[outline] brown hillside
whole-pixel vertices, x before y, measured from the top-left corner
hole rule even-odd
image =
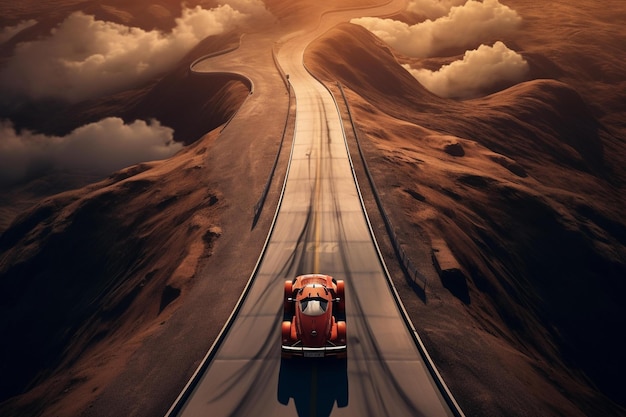
[[[463,102],[441,99],[430,94],[399,65],[392,51],[364,29],[344,23],[326,34],[307,50],[306,63],[312,71],[330,82],[338,81],[348,88],[348,99],[365,146],[378,188],[384,190],[385,204],[407,247],[416,246],[412,239],[445,240],[462,267],[467,282],[448,289],[458,302],[434,308],[444,296],[434,286],[426,293],[427,303],[413,310],[416,325],[423,330],[433,347],[454,392],[462,391],[461,404],[470,404],[470,415],[524,415],[530,410],[552,409],[556,415],[592,414],[602,410],[612,415],[618,411],[603,395],[619,402],[624,388],[620,375],[626,364],[621,353],[626,347],[618,330],[626,326],[626,313],[620,296],[626,288],[626,226],[622,214],[626,205],[623,197],[625,145],[594,117],[586,102],[567,84],[554,80],[534,80],[481,99]],[[526,369],[515,374],[486,365],[496,360]],[[457,337],[473,341],[459,351],[449,348]],[[442,319],[442,314],[452,331],[436,330]],[[529,387],[514,389],[525,378],[534,381]],[[463,322],[463,317],[471,317],[472,326],[450,324]],[[431,254],[414,253],[415,262]],[[506,386],[511,394],[501,391],[495,385]],[[526,357],[520,366],[519,355]]]
[[[233,74],[192,74],[189,70],[190,64],[197,58],[238,45],[239,35],[232,33],[209,37],[192,50],[172,71],[147,85],[108,96],[75,104],[40,102],[32,102],[8,112],[3,117],[10,118],[17,128],[24,128],[51,135],[62,136],[83,125],[99,121],[107,117],[122,117],[128,124],[138,119],[147,120],[155,119],[174,130],[174,139],[187,144],[193,143],[206,133],[221,125],[235,113],[248,94],[249,88],[246,81]],[[71,175],[61,172],[52,172],[42,177],[28,179],[24,183],[3,185],[0,201],[0,231],[6,229],[17,214],[36,203],[39,199],[69,189],[81,187],[102,177]]]
[[[343,23],[308,48],[306,65],[332,86],[338,80],[344,85],[368,163],[405,251],[426,279],[425,290],[404,279],[386,239],[364,179],[359,178],[399,293],[436,364],[467,416],[626,416],[623,403],[626,312],[623,301],[626,272],[626,148],[626,123],[623,20],[626,13],[621,0],[571,2],[556,0],[541,8],[532,0],[507,0],[524,18],[524,28],[511,46],[529,60],[533,80],[470,102],[442,99],[425,90],[398,62],[437,66],[453,58],[439,57],[421,61],[399,55],[362,28]],[[266,0],[267,8],[282,21],[267,33],[246,35],[248,40],[264,46],[235,57],[256,70],[255,86],[266,86],[273,106],[266,106],[256,88],[253,109],[234,122],[236,129],[217,130],[248,96],[248,87],[237,76],[190,75],[189,65],[196,57],[238,44],[235,33],[206,39],[167,75],[127,91],[79,104],[31,103],[2,115],[20,126],[60,135],[86,123],[113,115],[130,120],[155,117],[176,130],[176,139],[191,144],[169,160],[139,164],[98,180],[59,172],[0,191],[0,332],[3,336],[0,367],[0,415],[55,416],[162,416],[166,412],[225,323],[257,259],[271,221],[270,207],[251,230],[252,209],[264,186],[278,146],[287,111],[287,94],[274,70],[266,40],[298,30],[309,30],[324,10],[379,3],[375,1],[344,0],[337,2]],[[181,0],[27,0],[0,3],[0,26],[12,25],[32,17],[39,22],[0,47],[0,59],[8,59],[17,43],[44,34],[73,11],[80,10],[104,19],[147,29],[170,30],[181,9]],[[461,272],[456,281],[441,280],[432,265],[433,248],[447,248]],[[285,144],[268,201],[277,201],[289,143]],[[421,18],[404,11],[394,17],[415,23]]]
[[[182,9],[180,0],[135,0],[131,2],[122,0],[65,0],[61,1],[55,0],[25,0],[18,2],[4,2],[0,6],[0,26],[9,26],[28,19],[34,19],[38,21],[41,29],[55,24],[74,11],[81,11],[87,14],[95,15],[98,19],[116,22],[149,30],[155,28],[162,30],[170,30],[174,24],[174,18],[179,17]],[[202,3],[207,7],[211,6],[205,1],[192,0],[185,2],[189,8]]]
[[[50,135],[65,136],[75,128],[112,116],[122,117],[126,121],[157,119],[164,125],[175,129],[175,140],[188,144],[193,142],[232,116],[248,93],[250,88],[246,81],[233,74],[212,75],[208,74],[198,75],[190,72],[190,64],[199,57],[237,46],[239,42],[239,35],[235,33],[208,37],[199,44],[168,73],[146,85],[111,95],[74,104],[57,102],[31,102],[14,109],[8,109],[4,116],[12,120],[17,129],[24,128]]]
[[[169,160],[132,166],[90,185],[94,178],[70,177],[65,173],[54,173],[2,191],[0,250],[0,285],[5,301],[0,306],[0,330],[15,342],[3,345],[2,354],[14,360],[2,363],[0,415],[74,416],[92,412],[96,415],[163,415],[219,332],[240,294],[265,239],[271,214],[260,219],[255,230],[250,230],[252,208],[259,198],[275,156],[288,107],[283,83],[266,48],[250,58],[250,65],[266,69],[254,83],[271,85],[276,106],[264,117],[267,127],[259,134],[259,123],[223,131],[219,129],[249,96],[248,82],[235,75],[191,75],[188,65],[198,57],[238,45],[239,36],[229,34],[206,39],[169,73],[148,85],[73,106],[34,102],[8,116],[19,115],[17,122],[30,128],[43,125],[47,131],[64,132],[89,121],[113,115],[129,119],[157,117],[176,129],[176,138],[191,144]],[[56,4],[59,13],[72,11],[79,4],[70,1]],[[206,294],[220,293],[219,299],[207,304]],[[119,390],[125,393],[126,402],[119,402]],[[6,216],[17,217],[10,226]],[[47,198],[42,197],[82,186]],[[233,279],[219,279],[225,274]]]
[[[9,409],[23,415],[33,415],[43,411],[37,403],[45,404],[65,388],[98,376],[99,385],[120,370],[108,360],[114,350],[122,358],[167,315],[166,307],[184,291],[201,257],[209,256],[211,247],[220,234],[216,224],[216,213],[220,205],[220,197],[209,188],[201,169],[206,148],[217,135],[213,135],[166,161],[142,164],[122,171],[101,182],[42,201],[35,209],[20,217],[0,238],[0,289],[4,295],[0,325],[3,333],[12,343],[2,345],[2,355],[13,359],[2,364],[3,381],[1,390],[3,401],[55,375],[30,395],[40,399],[33,402],[28,396]],[[52,373],[55,369],[68,370],[86,360],[99,365],[80,371]],[[78,401],[73,407],[85,406]]]

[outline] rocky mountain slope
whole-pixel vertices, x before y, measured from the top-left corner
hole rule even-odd
[[[466,414],[486,416],[563,415],[623,415],[624,328],[626,313],[621,299],[626,285],[626,192],[626,106],[623,100],[626,77],[622,69],[624,34],[614,28],[626,12],[619,1],[602,8],[590,0],[574,4],[558,1],[541,8],[526,0],[509,0],[524,19],[524,30],[508,41],[530,64],[528,80],[501,91],[468,100],[443,99],[426,90],[401,64],[435,68],[459,57],[414,59],[403,55],[358,25],[339,25],[308,48],[305,63],[339,95],[337,80],[344,88],[366,157],[402,245],[427,282],[425,288],[406,280],[388,245],[380,220],[372,216],[400,295],[444,377]],[[258,126],[243,127],[240,134],[223,135],[219,128],[244,102],[250,86],[231,76],[191,76],[188,65],[196,57],[235,45],[240,39],[236,31],[208,38],[167,73],[124,91],[76,103],[34,102],[2,111],[20,127],[62,135],[81,125],[112,115],[128,120],[156,118],[175,130],[175,139],[188,145],[172,158],[128,167],[103,179],[55,173],[1,189],[0,234],[0,330],[10,342],[2,345],[2,378],[0,413],[11,415],[163,415],[226,320],[256,260],[270,221],[269,209],[252,231],[249,212],[262,188],[281,136],[282,121],[257,138]],[[169,31],[180,11],[180,1],[141,2],[64,0],[2,4],[3,26],[31,18],[40,22],[0,47],[5,62],[20,41],[51,29],[72,11],[80,10],[122,24]],[[266,1],[266,5],[286,29],[317,18],[326,6],[318,1]],[[459,267],[463,280],[442,281],[432,264],[433,247],[447,246]],[[287,96],[273,96],[275,118],[287,116]],[[395,17],[413,24],[423,18],[407,12]],[[363,178],[362,183],[370,211],[375,210]],[[334,6],[355,6],[352,0]],[[117,401],[123,391],[127,402]]]

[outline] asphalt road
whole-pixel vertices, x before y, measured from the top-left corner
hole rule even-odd
[[[281,46],[278,57],[294,88],[297,100],[296,129],[284,194],[267,247],[250,290],[224,340],[177,415],[184,416],[421,416],[453,416],[432,378],[395,302],[364,213],[350,163],[339,114],[333,99],[324,87],[311,77],[302,65],[302,54],[312,35],[294,36]],[[324,273],[346,281],[346,316],[348,339],[348,360],[280,360],[280,327],[282,319],[283,281],[305,273]]]

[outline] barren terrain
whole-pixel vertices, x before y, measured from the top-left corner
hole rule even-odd
[[[306,54],[306,65],[341,97],[336,81],[343,85],[348,105],[339,100],[347,121],[349,107],[376,186],[403,248],[426,282],[414,282],[406,278],[393,252],[356,152],[353,156],[368,209],[402,300],[451,390],[468,416],[584,415],[595,416],[624,415],[624,337],[626,312],[622,299],[626,286],[626,192],[626,73],[622,67],[626,56],[625,7],[620,1],[569,3],[561,0],[539,7],[532,1],[505,0],[523,19],[522,29],[504,40],[530,63],[527,80],[505,89],[467,100],[441,98],[428,91],[400,65],[434,68],[459,59],[461,50],[429,58],[405,57],[362,27],[344,22],[313,43]],[[248,279],[267,233],[286,166],[286,152],[282,152],[267,203],[258,224],[252,228],[253,208],[264,188],[288,115],[288,97],[270,54],[254,54],[244,47],[240,61],[259,72],[252,81],[260,93],[273,90],[271,116],[265,117],[248,82],[232,75],[192,75],[188,67],[195,58],[237,46],[242,32],[250,45],[271,45],[268,38],[314,24],[326,6],[314,1],[289,2],[271,0],[265,5],[278,20],[268,36],[253,24],[208,37],[165,73],[120,92],[74,103],[31,101],[16,107],[4,104],[0,118],[12,120],[16,127],[61,136],[82,125],[114,115],[128,121],[154,118],[175,130],[174,139],[188,146],[169,159],[138,164],[106,176],[51,171],[0,188],[0,323],[4,344],[0,405],[1,415],[76,416],[163,415],[216,337]],[[40,22],[0,46],[3,62],[9,61],[18,42],[44,34],[75,10],[124,25],[169,31],[181,10],[178,0],[156,2],[88,1],[30,2],[0,5],[3,27],[31,18]],[[448,248],[458,269],[454,280],[441,279],[432,264],[433,248]],[[405,12],[393,17],[411,24],[425,20],[423,16]],[[251,108],[220,129],[245,101]],[[350,7],[363,2],[343,1],[334,7]]]

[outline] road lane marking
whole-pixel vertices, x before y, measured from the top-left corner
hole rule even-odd
[[[314,219],[315,245],[319,248],[321,237],[321,226],[319,216],[321,212],[321,202],[322,188],[321,184],[322,178],[321,172],[322,156],[322,149],[321,145],[322,141],[322,134],[319,135],[318,151],[316,157],[316,170],[315,191],[314,195],[315,201],[315,207],[313,219]],[[314,260],[313,265],[314,273],[320,273],[319,269],[320,265],[320,251],[314,251]]]

